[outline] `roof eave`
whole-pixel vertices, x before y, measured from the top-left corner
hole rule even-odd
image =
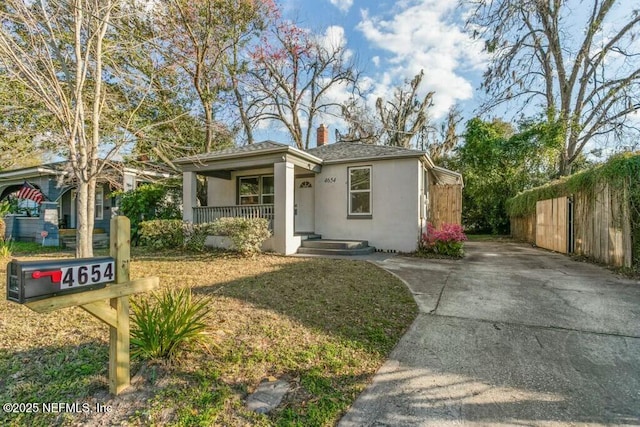
[[[433,170],[438,173],[451,176],[456,178],[456,183],[464,187],[464,183],[463,178],[461,173],[453,171],[450,170],[442,167],[437,166],[433,166]]]
[[[319,165],[323,163],[322,159],[290,146],[283,146],[281,147],[275,147],[248,152],[232,153],[220,155],[215,153],[208,155],[200,155],[181,158],[174,160],[174,163],[178,165],[183,165],[199,163],[208,163],[234,159],[239,158],[258,157],[264,155],[283,153],[292,154],[306,160],[311,161]]]
[[[7,180],[12,179],[33,177],[45,175],[66,175],[67,172],[60,170],[53,169],[40,166],[11,170],[7,170],[0,172],[0,180]]]
[[[340,159],[324,160],[324,164],[331,164],[350,163],[354,162],[375,161],[390,160],[408,158],[420,158],[424,156],[424,153],[404,153],[400,154],[379,156],[377,156],[352,157]]]

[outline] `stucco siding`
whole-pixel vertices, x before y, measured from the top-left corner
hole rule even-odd
[[[320,174],[316,177],[315,232],[327,239],[345,239],[368,240],[370,245],[382,250],[411,251],[415,250],[420,231],[420,217],[419,213],[420,191],[419,187],[421,167],[419,160],[414,158],[363,162],[333,165],[324,165]],[[356,166],[372,166],[372,219],[348,219],[348,168]]]
[[[237,188],[237,177],[263,175],[273,175],[274,171],[273,168],[262,168],[260,169],[245,170],[233,172],[232,171],[230,180],[212,177],[208,177],[207,205],[215,207],[224,206],[233,206],[237,204],[236,194]]]

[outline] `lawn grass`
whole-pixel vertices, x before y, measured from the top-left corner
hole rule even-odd
[[[69,425],[80,423],[147,425],[291,425],[310,426],[333,425],[363,389],[416,315],[417,309],[410,293],[398,279],[369,263],[356,261],[294,258],[268,255],[246,258],[223,252],[210,254],[146,253],[134,248],[131,266],[132,278],[159,275],[162,288],[190,287],[195,294],[210,296],[206,345],[195,346],[174,364],[133,362],[132,372],[140,372],[131,390],[115,399],[107,395],[108,328],[80,309],[72,308],[48,314],[38,314],[18,305],[3,300],[0,304],[0,402],[76,402],[111,405],[114,411],[107,414],[0,414],[0,425]],[[264,379],[283,378],[292,386],[281,405],[270,415],[255,414],[244,409],[244,400]]]
[[[25,255],[48,254],[54,254],[62,252],[67,252],[71,253],[73,250],[63,250],[59,247],[55,246],[44,246],[40,243],[36,242],[25,242],[11,241],[9,244],[13,255],[18,256]]]

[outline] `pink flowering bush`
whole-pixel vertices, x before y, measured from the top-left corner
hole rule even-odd
[[[461,225],[455,224],[443,224],[441,230],[436,230],[431,223],[428,223],[426,232],[422,236],[418,250],[419,253],[431,253],[453,257],[462,257],[464,253],[463,248],[463,242],[467,240],[466,236]]]

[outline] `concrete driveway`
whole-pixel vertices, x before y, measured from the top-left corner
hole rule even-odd
[[[420,307],[420,314],[369,386],[338,424],[344,426],[546,425],[640,425],[640,282],[623,279],[598,266],[574,261],[567,257],[519,244],[495,242],[473,242],[466,245],[467,255],[462,261],[419,259],[396,257],[376,263],[407,282]]]

